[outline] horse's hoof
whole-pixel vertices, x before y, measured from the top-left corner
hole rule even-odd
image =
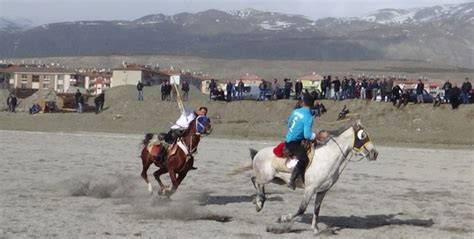
[[[292,215],[290,214],[286,215],[283,215],[276,221],[280,223],[290,222],[292,219]]]
[[[151,194],[153,194],[153,191],[151,183],[149,183],[147,184],[148,188],[148,192]]]

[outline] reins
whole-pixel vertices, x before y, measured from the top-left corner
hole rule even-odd
[[[346,154],[342,149],[340,145],[338,143],[334,138],[334,137],[330,135],[330,139],[337,145],[341,152],[341,153],[347,161],[352,162],[357,162],[361,161],[364,157],[362,155],[359,159],[351,160],[354,155],[354,148],[350,149],[352,150]],[[348,154],[351,154],[349,158],[346,158],[350,155]]]

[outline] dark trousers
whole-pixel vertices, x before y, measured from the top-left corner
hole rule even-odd
[[[297,141],[285,142],[285,146],[291,154],[295,155],[298,160],[296,167],[298,167],[300,173],[303,174],[309,160],[305,149],[303,146],[301,140]]]

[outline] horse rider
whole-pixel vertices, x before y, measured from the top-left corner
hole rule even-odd
[[[168,144],[172,144],[182,133],[184,131],[188,129],[190,123],[196,118],[201,115],[206,116],[208,111],[209,110],[205,107],[200,107],[197,112],[188,107],[185,107],[180,116],[177,120],[174,125],[170,127],[170,130],[166,133],[161,133],[159,138],[161,139],[159,140],[163,140]]]
[[[286,136],[285,143],[285,147],[291,154],[295,155],[298,160],[297,164],[294,168],[289,182],[288,187],[294,190],[296,186],[295,183],[296,179],[302,174],[304,180],[304,171],[307,164],[309,160],[305,149],[301,142],[304,140],[316,140],[316,134],[312,130],[313,122],[313,118],[311,112],[311,108],[314,103],[314,98],[309,94],[304,94],[301,105],[302,107],[295,109],[291,114],[288,119],[288,132]]]
[[[177,138],[181,136],[183,132],[189,128],[189,124],[196,118],[199,116],[206,116],[208,111],[206,107],[201,106],[196,112],[191,108],[185,106],[180,116],[175,123],[170,129],[167,133],[160,133],[158,137],[160,141],[165,142],[163,147],[157,156],[157,160],[165,160],[166,153],[168,146],[172,144]],[[192,169],[198,169],[193,167]]]

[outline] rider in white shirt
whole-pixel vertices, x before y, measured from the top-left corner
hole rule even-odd
[[[207,111],[208,111],[206,107],[200,107],[198,111],[193,111],[193,109],[188,107],[184,107],[184,109],[179,117],[173,126],[171,126],[170,131],[166,134],[162,133],[161,136],[162,140],[169,144],[172,144],[175,140],[182,132],[188,128],[190,123],[198,116],[203,115],[207,115]]]

